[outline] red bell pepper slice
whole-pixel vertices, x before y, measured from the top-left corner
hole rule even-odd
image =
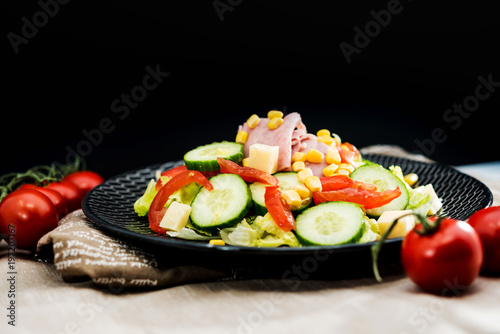
[[[279,183],[278,179],[270,174],[254,168],[241,166],[229,160],[218,157],[217,161],[220,167],[220,172],[225,173],[237,174],[244,180],[248,182],[258,182],[267,184],[273,187],[278,187]]]
[[[187,171],[182,171],[172,177],[159,191],[156,195],[151,204],[148,215],[149,223],[150,228],[155,232],[162,234],[166,234],[166,229],[159,226],[160,222],[168,209],[164,207],[169,198],[173,193],[189,183],[197,182],[198,183],[209,190],[213,189],[212,185],[204,175],[197,171],[185,170]]]
[[[161,176],[158,180],[155,187],[155,190],[160,190],[163,185],[167,183],[165,182],[163,182],[161,177],[168,177],[171,178],[176,175],[182,172],[187,170],[187,167],[184,165],[180,165],[182,166],[175,167],[169,170],[165,171],[161,173]]]
[[[313,195],[314,201],[316,205],[323,202],[330,201],[341,201],[352,202],[364,206],[366,209],[370,209],[383,206],[389,203],[393,200],[401,195],[401,191],[398,186],[395,190],[388,190],[380,192],[357,188],[346,188],[338,190],[314,192]]]
[[[266,187],[264,199],[265,199],[265,204],[267,208],[269,213],[278,226],[286,232],[295,229],[295,220],[291,212],[290,208],[288,204],[282,200],[281,195],[281,191],[276,187]]]

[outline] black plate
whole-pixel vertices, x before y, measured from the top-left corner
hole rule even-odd
[[[175,248],[179,250],[201,251],[207,252],[255,255],[297,255],[304,256],[317,254],[318,250],[334,251],[336,253],[366,251],[373,243],[359,244],[351,244],[325,247],[271,248],[242,247],[238,246],[212,246],[206,242],[186,241],[157,234],[150,230],[147,217],[139,217],[134,211],[133,206],[136,199],[142,195],[149,181],[154,178],[154,174],[157,169],[165,170],[181,164],[182,161],[164,163],[121,174],[106,181],[89,192],[83,202],[83,210],[88,217],[100,227],[112,234],[146,246]],[[432,183],[438,196],[443,199],[443,211],[447,216],[457,219],[465,220],[476,211],[492,204],[493,198],[491,191],[482,183],[474,178],[445,165],[439,164],[430,164],[396,157],[367,154],[363,157],[387,167],[394,165],[399,165],[405,174],[412,172],[419,174],[419,184],[425,184]],[[386,244],[401,244],[402,238],[388,240]]]

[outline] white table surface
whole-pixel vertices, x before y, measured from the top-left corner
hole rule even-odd
[[[384,283],[378,283],[372,278],[330,281],[301,281],[293,292],[288,283],[281,280],[253,280],[191,284],[153,291],[112,293],[95,287],[90,282],[65,284],[52,264],[37,262],[21,256],[16,262],[18,272],[16,284],[16,327],[7,325],[8,292],[6,251],[4,242],[0,260],[0,333],[215,333],[393,333],[478,333],[487,334],[500,333],[500,278],[480,276],[466,292],[453,297],[441,297],[424,293],[418,289],[402,274],[385,277]],[[500,162],[458,167],[460,171],[470,174],[485,183],[494,192],[494,205],[500,205]]]

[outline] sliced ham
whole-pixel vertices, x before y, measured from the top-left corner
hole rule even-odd
[[[261,118],[257,126],[252,129],[248,127],[246,123],[239,126],[239,131],[245,131],[249,134],[244,147],[245,158],[249,156],[250,145],[257,143],[273,146],[279,146],[278,171],[291,171],[291,157],[296,152],[306,152],[312,148],[316,149],[326,156],[327,151],[330,147],[322,142],[319,142],[316,135],[308,133],[306,128],[301,119],[300,114],[294,112],[285,116],[283,124],[276,129],[272,130],[268,128],[269,118]],[[324,159],[322,163],[315,163],[305,162],[306,167],[310,168],[315,176],[322,177],[324,168],[328,165]]]
[[[272,130],[268,128],[269,118],[261,118],[260,121],[256,127],[252,129],[248,127],[246,123],[239,126],[239,131],[243,130],[248,133],[248,137],[244,147],[245,156],[248,157],[250,146],[257,143],[273,146],[279,146],[279,150],[278,171],[287,171],[291,170],[292,145],[298,150],[300,149],[302,140],[307,136],[306,128],[301,119],[300,114],[294,112],[284,116],[284,122],[276,129]]]
[[[306,135],[308,136],[301,141],[301,145],[299,151],[306,153],[310,149],[315,149],[322,153],[326,156],[327,151],[330,147],[324,143],[317,140],[317,136],[310,134]],[[321,177],[325,175],[323,175],[323,169],[328,165],[324,158],[321,163],[315,163],[305,162],[306,167],[310,168],[315,176]]]

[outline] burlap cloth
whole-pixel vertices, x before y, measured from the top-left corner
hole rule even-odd
[[[228,271],[219,271],[200,266],[182,265],[173,266],[168,254],[164,257],[153,254],[144,249],[104,233],[80,209],[69,214],[60,221],[58,227],[40,239],[38,243],[37,252],[40,259],[53,259],[55,267],[65,281],[70,282],[76,282],[90,279],[99,286],[142,287],[160,287],[200,281],[209,281],[231,277],[232,273]]]

